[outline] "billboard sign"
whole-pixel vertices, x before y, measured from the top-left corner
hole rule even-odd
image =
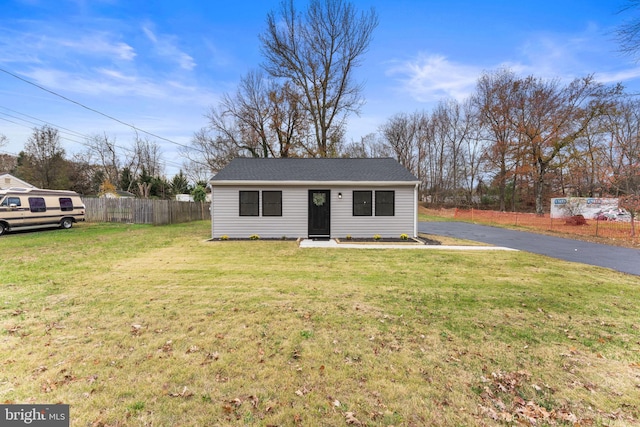
[[[583,215],[585,219],[614,220],[626,220],[627,213],[618,207],[618,198],[591,198],[569,197],[563,198],[551,198],[551,218],[565,218],[577,215]]]

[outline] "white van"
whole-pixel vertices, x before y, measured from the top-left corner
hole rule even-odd
[[[12,188],[0,190],[0,235],[12,230],[41,228],[46,227],[58,227],[69,229],[76,222],[85,220],[85,207],[79,195],[73,191],[51,190],[32,188]]]

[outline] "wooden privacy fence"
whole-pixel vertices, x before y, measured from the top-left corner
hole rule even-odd
[[[86,208],[85,221],[90,222],[110,222],[144,224],[162,225],[210,219],[210,203],[194,202],[184,202],[168,200],[137,199],[131,198],[82,198]]]
[[[640,236],[632,236],[632,226],[631,222],[619,221],[606,221],[594,219],[586,219],[585,223],[581,225],[572,224],[567,218],[551,218],[549,214],[539,215],[528,213],[505,212],[471,209],[456,209],[454,217],[456,219],[482,223],[510,225],[528,227],[560,232],[570,234],[575,234],[623,240],[634,243],[638,241]],[[638,233],[638,225],[636,222],[636,233]]]

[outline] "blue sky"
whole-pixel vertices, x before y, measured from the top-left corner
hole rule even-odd
[[[116,138],[119,145],[129,146],[135,133],[129,127],[77,105],[84,105],[173,142],[159,139],[169,177],[180,167],[179,144],[188,144],[194,133],[207,124],[204,115],[226,93],[234,92],[241,76],[259,67],[261,60],[258,36],[264,29],[267,12],[278,8],[279,0],[232,1],[174,0],[139,1],[135,0],[0,0],[0,70],[0,98],[0,130],[10,141],[0,152],[19,153],[34,127],[47,123],[61,130],[63,145],[69,155],[83,150],[84,137],[104,133]],[[631,92],[640,89],[640,65],[618,53],[613,30],[631,15],[618,13],[625,0],[393,0],[352,0],[359,9],[375,8],[381,21],[361,67],[356,70],[356,78],[365,83],[365,103],[359,116],[350,117],[347,136],[350,141],[375,131],[395,113],[429,110],[440,100],[451,97],[461,100],[472,92],[480,73],[507,67],[520,74],[567,80],[591,74],[604,83],[623,83]],[[23,81],[15,75],[76,102],[70,102]]]

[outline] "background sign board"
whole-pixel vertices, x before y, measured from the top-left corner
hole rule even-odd
[[[590,198],[569,197],[565,198],[551,198],[551,218],[563,218],[570,217],[574,215],[583,215],[585,219],[603,219],[603,216],[617,215],[619,213],[618,198]],[[607,218],[615,221],[615,217]]]

